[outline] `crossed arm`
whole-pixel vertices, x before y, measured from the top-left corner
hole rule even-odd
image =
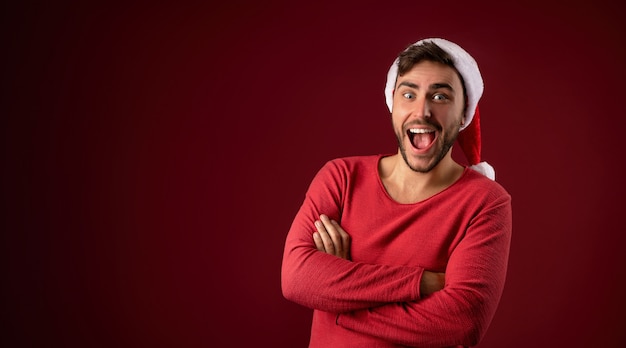
[[[459,244],[449,260],[445,275],[409,267],[376,265],[350,261],[351,238],[337,222],[323,214],[308,226],[315,225],[314,233],[304,233],[288,238],[283,275],[283,293],[287,299],[324,312],[338,313],[336,324],[346,329],[378,337],[388,341],[406,345],[450,346],[455,344],[476,345],[486,330],[499,300],[504,278],[510,233],[482,233],[486,226],[498,220],[500,208],[496,207],[487,210],[483,217],[474,222],[476,230],[466,236],[463,243]]]
[[[347,329],[372,335],[397,343],[409,345],[446,346],[461,343],[468,346],[477,344],[488,326],[501,292],[501,284],[495,287],[486,282],[488,275],[479,275],[485,272],[494,276],[496,284],[504,280],[499,277],[505,273],[501,268],[506,264],[498,252],[488,253],[482,249],[500,250],[503,244],[508,244],[508,236],[496,234],[485,237],[480,234],[472,234],[467,241],[457,248],[457,252],[451,258],[446,274],[423,271],[419,284],[421,296],[417,299],[372,306],[366,309],[354,309],[346,312],[338,311],[337,324]],[[327,257],[332,255],[337,262],[350,260],[350,236],[337,222],[322,214],[315,224],[313,236],[316,252]],[[447,276],[454,280],[444,288],[444,281]],[[493,213],[489,211],[483,221],[490,221]],[[339,278],[349,277],[351,273],[346,273]],[[475,278],[467,274],[476,274]]]
[[[319,220],[315,220],[315,227],[317,231],[313,233],[313,237],[317,250],[346,260],[350,260],[350,248],[351,238],[349,234],[340,226],[338,222],[330,218],[326,215],[322,214]],[[445,282],[445,273],[433,272],[425,270],[422,275],[420,282],[420,293],[422,297],[428,296],[436,291],[443,289]]]

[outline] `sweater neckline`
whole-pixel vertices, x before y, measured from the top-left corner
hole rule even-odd
[[[375,157],[374,166],[374,174],[378,183],[380,189],[388,200],[393,203],[402,206],[409,206],[420,205],[425,203],[437,197],[450,191],[456,187],[461,182],[465,179],[470,168],[466,166],[464,166],[463,172],[459,178],[449,186],[442,190],[429,197],[419,201],[410,203],[403,203],[399,202],[392,197],[391,196],[385,187],[382,181],[379,170],[380,162],[383,158],[388,157],[394,154],[380,154]]]

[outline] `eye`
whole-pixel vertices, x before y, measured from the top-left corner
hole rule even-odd
[[[413,99],[415,98],[414,94],[407,92],[406,92],[402,94],[403,97],[407,99]]]
[[[433,95],[433,100],[438,101],[444,101],[448,99],[446,95],[442,94],[437,94]]]

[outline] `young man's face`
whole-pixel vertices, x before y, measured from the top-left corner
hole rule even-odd
[[[392,122],[397,138],[400,152],[406,163],[413,170],[419,172],[428,172],[438,164],[450,150],[458,135],[460,127],[464,119],[464,96],[462,84],[456,71],[452,68],[443,64],[428,61],[424,61],[415,65],[412,69],[402,76],[397,77],[393,99]]]

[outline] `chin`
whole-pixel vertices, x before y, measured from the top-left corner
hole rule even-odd
[[[437,161],[437,163],[433,163],[414,165],[409,165],[409,167],[412,171],[420,173],[427,173],[431,171],[435,168],[438,163]]]
[[[434,156],[429,156],[428,159],[422,158],[414,159],[416,158],[409,158],[405,150],[401,148],[401,155],[404,161],[408,168],[415,172],[424,173],[428,173],[440,162],[440,158],[438,161]]]

